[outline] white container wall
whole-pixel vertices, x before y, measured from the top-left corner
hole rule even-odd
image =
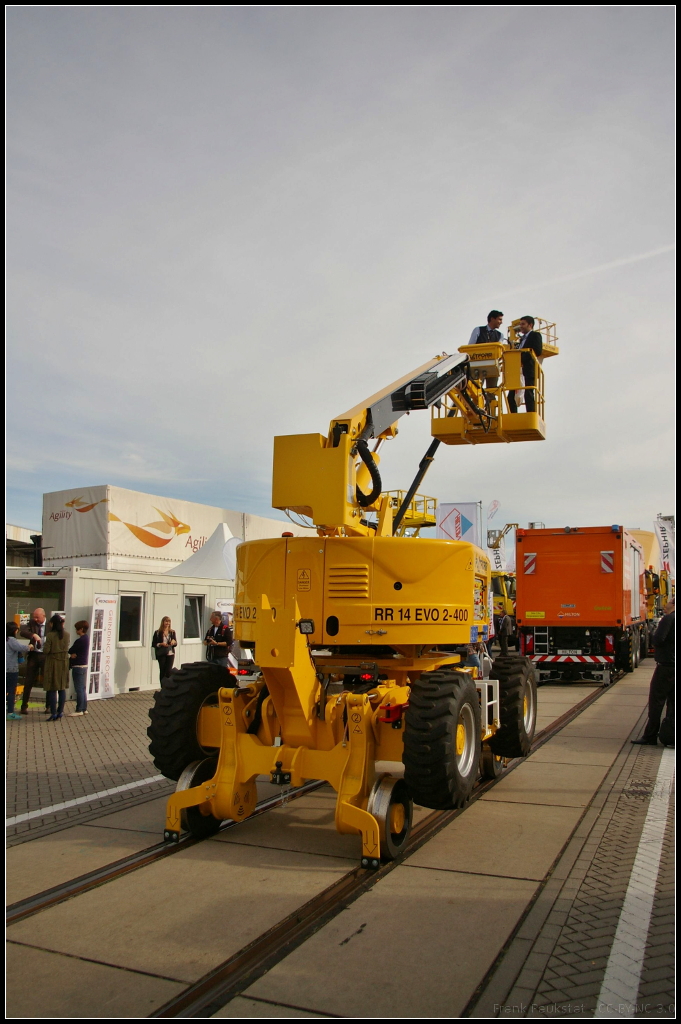
[[[209,617],[219,599],[233,599],[234,590],[232,581],[175,576],[170,577],[160,573],[118,571],[70,566],[58,569],[7,567],[6,572],[7,618],[28,614],[36,607],[44,607],[48,615],[58,610],[65,612],[67,630],[75,640],[74,622],[83,619],[90,621],[94,594],[117,594],[119,598],[114,677],[116,693],[159,688],[159,672],[151,644],[152,636],[164,616],[169,615],[178,640],[175,666],[205,659],[202,639],[209,626]]]

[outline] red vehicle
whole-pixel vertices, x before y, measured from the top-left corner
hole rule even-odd
[[[516,610],[521,652],[533,661],[539,682],[557,678],[567,681],[586,679],[610,683],[617,670],[632,671],[648,653],[648,646],[643,549],[640,543],[620,525],[600,527],[518,530],[516,536]]]

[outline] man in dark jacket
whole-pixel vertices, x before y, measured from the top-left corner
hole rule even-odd
[[[528,389],[534,386],[536,381],[535,369],[536,365],[532,353],[540,360],[543,350],[542,335],[533,329],[535,321],[532,316],[527,315],[520,318],[519,325],[520,336],[518,346],[521,350],[521,361],[522,371],[525,383],[528,388],[525,392],[525,407],[527,412],[534,412],[536,407],[535,392]],[[509,408],[512,413],[518,412],[514,392],[508,394]]]
[[[28,705],[33,685],[41,685],[44,666],[45,656],[42,650],[44,644],[46,632],[46,614],[44,608],[35,608],[28,623],[20,629],[20,636],[31,641],[35,649],[27,654],[26,671],[22,701],[20,710],[22,715],[28,715]]]
[[[207,660],[219,664],[225,668],[228,668],[229,649],[233,641],[233,634],[231,629],[223,623],[221,612],[214,611],[211,616],[211,625],[206,634],[204,642],[207,648],[206,655]]]
[[[675,710],[674,687],[675,665],[675,602],[673,598],[665,607],[663,616],[654,635],[654,641],[656,667],[650,685],[648,708],[648,719],[642,738],[631,741],[636,744],[647,745],[657,745],[658,736],[664,746],[674,746],[674,714]],[[661,715],[666,702],[666,715],[661,724]]]

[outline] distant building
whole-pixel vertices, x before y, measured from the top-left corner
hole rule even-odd
[[[9,524],[6,524],[6,566],[29,567],[42,565],[41,554],[41,545],[42,537],[40,531]]]
[[[43,495],[43,565],[55,567],[77,566],[99,569],[157,573],[166,571],[180,564],[200,549],[212,535],[219,524],[226,523],[233,536],[244,541],[281,536],[284,531],[299,535],[315,536],[317,532],[283,521],[192,502],[105,485],[47,493]]]

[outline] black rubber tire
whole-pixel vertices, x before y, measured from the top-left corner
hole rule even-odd
[[[641,632],[640,655],[640,659],[641,661],[648,657],[649,651],[649,635],[646,627]]]
[[[518,656],[498,657],[494,662],[491,677],[500,680],[500,727],[492,738],[488,741],[491,751],[499,756],[510,758],[524,757],[529,754],[536,724],[537,695],[536,673],[529,658]],[[532,700],[532,707],[529,719],[525,712],[525,697]]]
[[[185,768],[192,762],[204,759],[217,751],[204,749],[199,745],[196,729],[200,706],[214,698],[217,703],[217,692],[221,687],[233,685],[233,678],[226,668],[210,662],[184,664],[180,669],[174,669],[169,677],[162,680],[161,689],[155,693],[154,705],[149,711],[150,725],[147,729],[150,750],[156,767],[165,777],[177,781]]]
[[[198,805],[182,809],[181,816],[182,828],[191,833],[195,838],[203,839],[215,834],[220,829],[221,821],[210,815],[202,814]],[[197,786],[213,777],[217,766],[217,758],[209,757],[198,763],[192,772],[191,787]]]
[[[416,804],[433,809],[444,810],[464,806],[469,799],[479,771],[480,751],[480,706],[478,693],[469,673],[445,668],[422,674],[412,685],[405,719],[403,761],[405,768],[404,778],[412,798]],[[461,771],[456,752],[457,727],[462,713],[471,728],[470,745],[463,750],[466,757],[465,772]]]

